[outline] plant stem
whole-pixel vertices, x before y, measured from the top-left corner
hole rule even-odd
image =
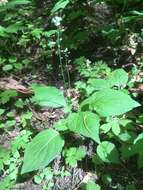
[[[64,84],[65,87],[66,83],[64,73],[63,65],[61,51],[60,39],[61,33],[61,28],[59,25],[58,30],[57,42],[58,48],[58,53],[60,64],[61,72]]]

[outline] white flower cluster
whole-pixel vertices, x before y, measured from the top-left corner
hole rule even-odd
[[[9,0],[0,0],[0,6],[5,5],[8,1]]]
[[[57,25],[57,27],[61,25],[62,18],[58,16],[54,16],[56,17],[53,17],[52,22],[56,27]]]

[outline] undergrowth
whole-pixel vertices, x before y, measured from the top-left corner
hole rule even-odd
[[[74,190],[78,189],[87,190],[142,190],[143,182],[142,178],[143,156],[142,150],[143,142],[142,124],[143,120],[142,105],[143,97],[142,75],[143,59],[142,55],[143,33],[142,23],[143,11],[143,4],[141,0],[82,0],[58,0],[52,1],[46,0],[42,1],[32,0],[0,0],[0,96],[0,190],[16,189],[65,190]]]

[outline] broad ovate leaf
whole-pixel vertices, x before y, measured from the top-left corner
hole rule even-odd
[[[48,165],[51,161],[55,159],[55,158],[61,151],[64,144],[64,141],[58,132],[52,129],[48,129],[41,132],[36,136],[32,139],[32,140],[28,145],[25,151],[24,156],[24,162],[23,164],[21,173],[23,174],[29,172],[40,169]]]
[[[139,106],[140,106],[140,104],[134,100],[127,94],[120,90],[106,89],[107,90],[97,92],[82,102],[81,106],[81,110],[86,110],[87,108],[87,107],[91,109],[96,111],[100,116],[106,117],[120,115],[125,113]]]
[[[92,86],[94,89],[95,90],[97,91],[106,89],[111,87],[110,82],[109,84],[108,80],[100,79],[89,79],[88,82],[88,84]]]
[[[32,99],[33,102],[41,106],[57,108],[60,107],[65,107],[66,105],[66,101],[62,92],[58,89],[54,87],[48,86],[50,87],[44,86],[33,86],[34,95]]]
[[[119,163],[119,155],[117,149],[113,143],[107,141],[103,141],[102,143],[97,146],[97,154],[102,161],[108,163]]]
[[[68,120],[68,124],[67,125],[69,130],[76,133],[92,139],[96,142],[99,143],[100,143],[99,134],[99,124],[100,126],[99,121],[100,121],[98,116],[96,114],[89,112],[81,112],[77,113],[73,113],[69,116]]]
[[[118,87],[122,86],[126,86],[126,85],[128,81],[128,75],[125,70],[121,69],[118,69],[114,71],[110,74],[108,81],[109,82],[111,86],[120,86]]]

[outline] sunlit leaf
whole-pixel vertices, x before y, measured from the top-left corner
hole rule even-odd
[[[91,96],[82,102],[81,106],[81,110],[85,110],[90,108],[90,109],[94,110],[99,114],[104,117],[120,115],[125,113],[139,106],[140,106],[140,104],[134,100],[127,94],[123,93],[125,92],[110,89],[106,89],[106,90],[95,93]]]
[[[63,9],[69,4],[70,0],[61,0],[57,2],[51,11],[51,13],[53,13],[59,11],[61,9]]]
[[[128,80],[128,74],[122,69],[118,69],[114,71],[109,75],[108,83],[109,82],[111,86],[120,86],[118,87],[122,86],[125,86],[127,84]]]
[[[106,141],[103,142],[97,146],[97,153],[99,157],[103,162],[110,163],[119,163],[119,155],[117,149],[113,143]]]
[[[64,97],[62,91],[61,91],[58,89],[54,87],[48,86],[50,87],[44,86],[37,86],[33,87],[33,89],[35,94],[32,99],[32,101],[36,104],[37,104],[41,106],[54,107],[52,108],[64,107],[66,106],[66,102]]]
[[[28,145],[25,151],[24,157],[24,161],[21,173],[23,174],[24,173],[30,172],[36,170],[37,170],[46,166],[60,153],[64,144],[64,141],[57,131],[56,131],[52,129],[48,129],[41,132],[35,137],[33,139]]]
[[[96,114],[89,112],[81,112],[77,113],[73,113],[69,116],[68,120],[68,124],[67,125],[69,129],[70,130],[74,132],[84,136],[92,139],[96,142],[98,143],[100,142],[99,135],[99,121],[100,121],[98,116]]]

